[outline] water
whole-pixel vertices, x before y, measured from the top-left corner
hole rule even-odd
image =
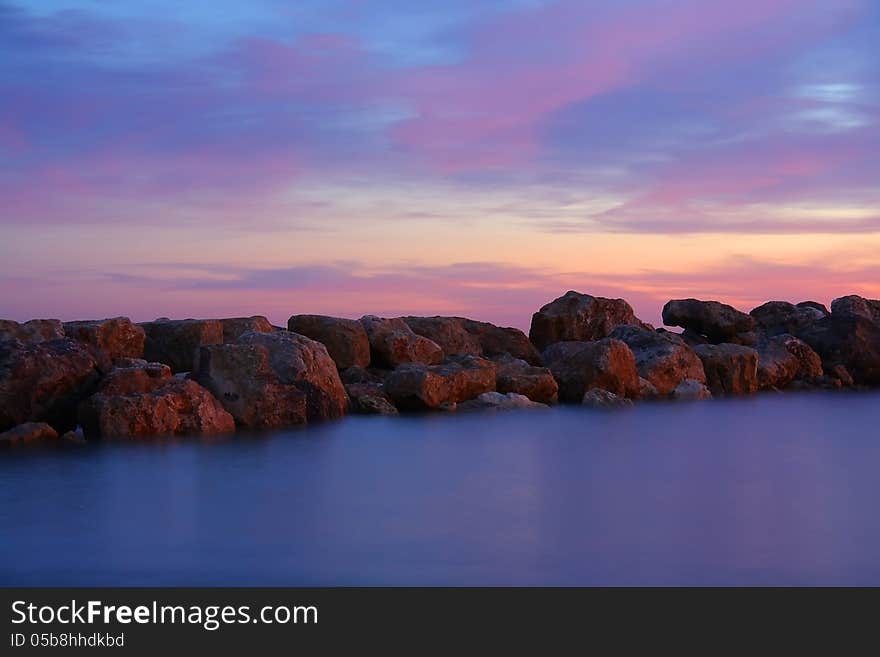
[[[303,430],[206,442],[191,440],[161,444],[112,444],[76,449],[8,450],[0,454],[0,584],[49,585],[447,585],[880,584],[880,394],[765,395],[750,399],[672,405],[647,404],[616,413],[570,408],[509,413],[396,418],[356,417]]]

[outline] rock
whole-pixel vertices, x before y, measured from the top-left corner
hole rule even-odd
[[[18,445],[46,441],[54,441],[58,439],[58,433],[50,425],[40,422],[28,422],[16,426],[0,434],[0,446],[11,445]]]
[[[748,394],[756,392],[758,388],[758,376],[757,372],[758,354],[756,350],[748,347],[726,343],[716,344],[700,345],[693,348],[702,361],[708,386],[713,395],[727,395]]]
[[[658,390],[651,382],[641,376],[639,379],[639,388],[638,399],[645,400],[655,399],[660,396]]]
[[[611,338],[605,338],[597,341],[575,343],[581,346],[576,349],[567,345],[564,350],[558,348],[545,350],[544,354],[556,357],[547,362],[559,387],[559,400],[567,402],[580,403],[585,393],[592,388],[601,388],[618,395],[632,398],[640,395],[640,383],[634,355],[625,342]]]
[[[769,336],[784,334],[794,334],[814,322],[826,316],[826,314],[813,306],[797,306],[788,302],[780,301],[769,301],[754,309],[749,314],[755,318],[758,328],[765,334]]]
[[[830,314],[829,309],[825,305],[818,302],[812,301],[804,301],[796,304],[797,307],[802,308],[812,308],[821,312],[826,316]]]
[[[465,319],[458,317],[444,317],[440,316],[426,317],[407,316],[402,318],[415,333],[431,340],[440,346],[446,356],[465,355],[483,356],[483,349],[477,336],[467,331],[464,325]]]
[[[859,308],[854,313],[848,308],[842,312],[838,304],[838,312],[832,311],[831,315],[816,322],[798,332],[797,336],[811,347],[821,357],[823,369],[830,374],[838,364],[844,366],[856,384],[869,385],[880,384],[880,325],[859,314]]]
[[[164,363],[170,366],[173,372],[192,371],[200,346],[223,344],[224,326],[219,320],[213,319],[206,320],[186,319],[184,320],[160,320],[140,324],[146,334],[144,356],[147,360]]]
[[[529,336],[530,340],[541,350],[554,343],[565,341],[594,341],[607,337],[615,327],[627,324],[641,324],[630,305],[624,299],[610,299],[583,294],[573,291],[568,291],[564,295],[545,305],[533,315]]]
[[[856,383],[846,367],[840,364],[836,364],[831,369],[829,373],[831,378],[839,382],[839,387],[851,387]]]
[[[639,375],[652,384],[659,395],[669,395],[684,379],[692,379],[702,382],[706,381],[702,363],[694,351],[679,335],[666,331],[651,331],[638,326],[627,325],[614,328],[610,337],[621,340],[627,344],[634,354]]]
[[[712,399],[712,393],[702,382],[692,379],[685,379],[672,391],[670,398],[676,400],[687,401]]]
[[[370,344],[371,362],[376,365],[394,368],[404,363],[439,364],[443,359],[443,352],[440,346],[431,340],[413,332],[404,320],[399,318],[387,319],[374,316],[363,316],[360,321],[366,332]]]
[[[523,360],[505,354],[492,359],[496,367],[496,391],[503,394],[514,393],[525,396],[531,400],[543,404],[556,404],[558,400],[558,386],[549,368],[534,366]]]
[[[234,420],[210,392],[194,381],[178,379],[172,375],[169,367],[159,363],[150,363],[145,367],[115,368],[104,380],[96,393],[80,404],[78,418],[88,438],[126,439],[164,436],[197,435],[211,435],[232,432],[235,428]]]
[[[266,333],[272,333],[277,330],[269,321],[266,317],[257,315],[249,317],[224,318],[218,320],[222,326],[223,336],[222,341],[225,343],[231,343],[236,341],[240,336],[246,332],[251,331]]]
[[[866,299],[857,295],[849,295],[833,300],[831,304],[831,313],[836,316],[841,317],[860,317],[868,320],[876,324],[880,324],[880,300],[872,300]]]
[[[387,415],[392,416],[400,414],[397,409],[382,389],[381,385],[365,383],[357,383],[344,386],[351,401],[351,409],[353,413]]]
[[[0,340],[19,340],[26,344],[64,338],[65,334],[62,324],[59,320],[51,319],[35,319],[22,323],[11,320],[0,320]]]
[[[79,431],[70,430],[64,433],[60,438],[61,444],[80,446],[87,444],[83,434]]]
[[[35,343],[25,344],[17,340],[0,341],[0,431],[31,421],[46,422],[61,432],[76,426],[76,405],[94,390],[100,376],[96,359],[84,345],[68,338],[63,338]]]
[[[107,319],[65,322],[63,326],[67,337],[74,339],[102,352],[110,359],[125,358],[140,358],[144,355],[145,333],[143,328],[133,323],[126,316]]]
[[[288,319],[288,329],[324,344],[339,370],[344,370],[352,367],[365,368],[370,365],[370,343],[362,323],[356,320],[347,319],[318,315],[294,315]]]
[[[495,367],[491,361],[472,356],[466,356],[450,359],[441,365],[428,366],[421,363],[408,363],[400,366],[389,375],[384,384],[384,390],[398,408],[407,410],[438,409],[444,404],[457,404],[495,389]]]
[[[523,395],[514,393],[509,393],[503,394],[499,392],[492,391],[481,394],[474,399],[463,402],[457,405],[458,411],[470,411],[483,410],[500,411],[526,409],[542,409],[548,407],[544,404],[536,402]]]
[[[462,322],[465,329],[478,340],[484,357],[490,358],[496,356],[507,354],[515,358],[523,360],[532,365],[542,365],[541,356],[529,339],[521,330],[510,327],[499,327],[490,323],[467,319],[463,319]]]
[[[717,343],[725,342],[739,334],[746,333],[753,331],[755,324],[755,320],[752,316],[737,310],[731,306],[715,301],[704,301],[690,298],[688,299],[672,300],[666,303],[662,312],[663,323],[668,326],[678,326],[706,336],[710,342]]]
[[[685,329],[682,333],[678,334],[685,342],[688,346],[693,347],[700,344],[710,344],[709,340],[701,334],[689,329]]]
[[[781,334],[762,340],[757,347],[758,355],[758,383],[760,389],[785,388],[796,379],[806,382],[814,381],[820,378],[823,374],[820,357],[807,344],[795,337],[787,334]]]
[[[594,408],[607,409],[627,407],[634,405],[632,400],[622,397],[607,390],[599,388],[593,388],[585,393],[582,399],[582,405],[588,406]]]
[[[381,385],[390,373],[391,370],[376,368],[364,368],[353,366],[341,371],[340,372],[340,377],[344,384],[368,383]]]
[[[287,330],[272,333],[246,332],[233,344],[202,346],[198,366],[191,376],[215,395],[240,426],[251,428],[276,428],[341,417],[347,410],[348,398],[335,364],[323,344]]]

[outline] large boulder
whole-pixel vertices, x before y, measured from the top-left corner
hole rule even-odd
[[[249,331],[253,331],[265,333],[271,333],[275,331],[276,327],[272,325],[266,317],[257,315],[249,317],[223,318],[218,320],[222,326],[223,334],[223,343],[229,343],[234,342],[243,334]]]
[[[466,331],[475,336],[481,347],[483,356],[489,358],[504,354],[509,354],[515,358],[523,360],[532,365],[543,365],[539,352],[524,333],[518,329],[510,327],[500,327],[487,322],[483,322],[469,319],[463,319],[462,324]]]
[[[483,356],[483,349],[477,336],[469,332],[464,326],[465,318],[440,316],[426,317],[407,316],[402,318],[415,333],[431,340],[440,346],[446,356],[465,355]]]
[[[627,324],[641,324],[630,305],[624,299],[611,299],[593,296],[572,291],[568,291],[562,296],[545,305],[533,315],[529,335],[530,340],[541,350],[551,344],[563,341],[595,341],[608,336],[615,327]]]
[[[192,371],[201,346],[222,344],[224,340],[224,330],[222,322],[215,319],[202,320],[192,319],[183,320],[159,320],[140,324],[146,335],[144,350],[144,359],[169,365],[174,373]]]
[[[370,363],[370,343],[363,325],[360,321],[319,315],[294,315],[288,319],[288,330],[303,335],[324,344],[328,352],[340,371],[351,367],[366,368]]]
[[[46,422],[58,431],[62,432],[76,427],[76,405],[94,390],[100,376],[96,358],[86,346],[68,338],[63,338],[27,344],[17,340],[0,341],[0,431],[30,421]]]
[[[880,324],[880,300],[869,300],[857,295],[849,295],[833,300],[831,306],[831,313],[839,317],[861,317],[872,322]]]
[[[344,385],[350,399],[350,410],[354,413],[372,415],[387,415],[391,416],[398,415],[398,411],[380,384],[370,383],[353,383]]]
[[[668,395],[684,380],[691,379],[704,383],[706,379],[701,360],[683,338],[667,331],[652,331],[639,326],[627,325],[615,328],[610,336],[626,343],[634,354],[639,375],[651,383],[659,395]]]
[[[511,392],[504,394],[499,392],[492,391],[481,394],[475,398],[462,403],[457,406],[457,410],[462,411],[500,411],[530,409],[542,409],[548,407],[544,404],[536,402],[523,395]]]
[[[757,346],[758,358],[758,383],[760,389],[784,388],[796,380],[808,383],[817,382],[824,375],[819,355],[805,343],[792,335],[780,334],[762,340]]]
[[[0,433],[0,446],[11,446],[31,443],[56,441],[58,438],[58,433],[50,425],[40,422],[29,422],[18,425],[7,431]]]
[[[663,323],[668,326],[678,326],[705,336],[711,342],[716,343],[729,342],[740,334],[747,334],[753,331],[756,322],[753,317],[730,306],[716,301],[704,301],[691,298],[668,301],[664,306],[662,312]]]
[[[169,367],[158,363],[149,363],[142,367],[115,368],[103,381],[98,391],[80,404],[78,418],[88,438],[126,439],[162,436],[207,435],[227,433],[236,430],[233,418],[210,392],[194,381],[173,376]]]
[[[361,318],[360,322],[364,327],[370,344],[371,362],[375,365],[395,368],[402,364],[411,363],[419,363],[429,365],[440,363],[443,359],[443,350],[438,344],[423,336],[416,334],[402,318],[387,319],[369,315]]]
[[[765,335],[772,336],[783,334],[794,334],[814,322],[825,317],[827,313],[811,305],[796,305],[782,301],[769,301],[751,310],[750,315],[755,318],[759,330]]]
[[[755,393],[758,389],[758,352],[753,348],[728,343],[699,345],[693,349],[702,361],[708,387],[715,396],[746,394]]]
[[[446,405],[453,405],[476,397],[485,392],[493,391],[496,385],[494,364],[490,361],[475,356],[453,357],[440,365],[429,366],[421,363],[410,363],[402,365],[393,371],[384,382],[384,390],[399,409],[412,410],[436,409]]]
[[[0,340],[19,340],[24,343],[34,343],[57,339],[65,337],[63,326],[59,320],[51,319],[35,319],[22,323],[11,320],[0,320]]]
[[[63,326],[66,336],[90,346],[111,359],[122,358],[141,358],[144,352],[145,332],[143,328],[133,323],[126,316],[107,319],[65,322]]]
[[[641,389],[640,380],[633,353],[624,342],[611,338],[605,338],[598,341],[567,343],[567,349],[545,350],[544,357],[553,357],[547,363],[559,386],[559,399],[566,402],[581,403],[585,393],[594,388],[600,388],[617,395],[632,398],[639,398]]]
[[[704,383],[691,379],[687,379],[679,383],[670,395],[670,399],[681,401],[692,401],[712,399],[712,393]]]
[[[797,336],[810,346],[821,357],[823,369],[832,374],[837,366],[843,366],[857,384],[870,385],[880,384],[880,324],[856,313],[844,313],[832,311],[830,316],[816,322],[798,332]]]
[[[555,404],[558,400],[558,385],[549,368],[534,366],[521,359],[515,358],[506,353],[492,359],[496,367],[496,391],[503,394],[513,393],[525,396],[533,401],[543,404]]]
[[[251,428],[274,428],[299,425],[314,421],[341,417],[347,409],[347,395],[335,365],[323,344],[296,333],[279,331],[271,333],[246,332],[233,344],[208,345],[201,347],[198,365],[192,376],[215,396],[232,415],[239,426]]]

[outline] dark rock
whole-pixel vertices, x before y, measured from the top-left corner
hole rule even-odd
[[[381,385],[392,370],[369,367],[370,368],[364,368],[353,366],[340,372],[340,377],[344,384],[367,383]]]
[[[204,320],[186,319],[184,320],[164,320],[139,324],[147,334],[144,349],[144,358],[150,361],[165,363],[170,366],[173,372],[192,371],[200,346],[222,344],[224,340],[224,332],[222,323],[215,319]]]
[[[456,404],[476,397],[485,392],[493,391],[496,386],[494,364],[490,361],[472,356],[451,359],[441,365],[430,366],[419,363],[410,363],[402,365],[393,371],[385,381],[383,388],[398,408],[407,410],[438,409],[444,404]]]
[[[588,389],[600,388],[621,396],[636,398],[640,395],[640,380],[634,355],[625,342],[611,338],[605,338],[597,341],[574,343],[580,345],[577,349],[570,343],[565,343],[564,349],[557,346],[544,352],[545,359],[549,355],[554,358],[547,363],[559,385],[559,397],[561,401],[580,403]]]
[[[869,385],[880,384],[880,325],[861,315],[846,307],[844,311],[838,304],[838,312],[832,311],[831,315],[812,324],[799,332],[797,336],[809,345],[821,357],[823,369],[830,374],[837,365],[844,366],[857,384]]]
[[[693,348],[702,361],[708,386],[713,395],[727,395],[748,394],[756,392],[758,388],[758,376],[757,372],[758,358],[757,351],[749,347],[725,343],[715,345],[699,345]]]
[[[326,346],[328,352],[340,371],[353,367],[364,368],[370,366],[370,343],[363,325],[360,321],[319,315],[294,315],[288,319],[288,329],[322,343]]]
[[[126,316],[107,319],[65,322],[63,326],[67,337],[77,340],[101,352],[111,359],[124,358],[141,358],[144,352],[145,332],[143,328],[133,323]]]
[[[65,334],[62,324],[59,320],[51,319],[34,319],[23,323],[19,323],[12,320],[0,320],[0,340],[19,340],[24,343],[34,343],[64,338]]]
[[[739,334],[746,333],[753,331],[755,324],[754,318],[747,314],[737,310],[731,306],[715,301],[704,301],[690,298],[688,299],[672,300],[666,303],[663,309],[662,314],[664,324],[668,326],[678,326],[706,336],[710,342],[717,343],[725,342]]]
[[[253,331],[265,333],[271,333],[277,330],[269,321],[265,316],[256,316],[247,317],[225,318],[219,320],[223,330],[223,343],[233,343],[243,334],[249,331]]]
[[[602,409],[610,409],[628,407],[633,405],[632,400],[618,395],[606,390],[599,388],[594,388],[587,391],[582,398],[582,405]]]
[[[464,325],[465,319],[458,317],[445,317],[441,316],[425,317],[408,316],[402,318],[415,333],[431,340],[440,346],[446,356],[465,355],[483,356],[483,349],[477,336],[467,331]]]
[[[801,306],[782,301],[770,301],[754,309],[749,313],[755,318],[758,328],[765,334],[769,336],[784,334],[794,334],[812,323],[821,319],[827,314],[812,306]]]
[[[639,388],[638,399],[643,400],[651,400],[659,397],[660,395],[656,387],[651,382],[641,376],[639,379]]]
[[[335,364],[323,344],[287,330],[272,333],[246,332],[235,343],[202,346],[198,366],[191,376],[213,393],[240,426],[252,428],[273,428],[298,425],[314,421],[341,417],[347,409],[348,398]]]
[[[123,439],[187,435],[210,435],[233,432],[235,428],[234,420],[210,392],[194,381],[173,377],[168,366],[158,363],[149,363],[144,367],[115,368],[104,380],[96,393],[79,405],[79,420],[88,438]]]
[[[347,392],[351,401],[350,407],[352,412],[361,414],[398,415],[398,411],[389,398],[384,392],[381,385],[365,383],[353,383],[345,386]]]
[[[16,426],[0,434],[0,446],[12,446],[47,441],[56,441],[58,438],[58,433],[50,425],[40,422],[28,422]]]
[[[523,360],[505,354],[492,359],[496,366],[496,389],[501,394],[512,393],[523,395],[532,400],[544,404],[555,404],[558,400],[558,386],[549,368],[533,366]]]
[[[880,300],[872,300],[866,299],[857,295],[849,295],[833,300],[831,304],[831,313],[836,316],[841,317],[860,317],[868,320],[876,324],[880,324]]]
[[[501,327],[485,322],[467,319],[463,319],[463,325],[467,331],[476,337],[481,346],[484,357],[491,357],[501,355],[506,353],[518,359],[524,360],[532,365],[543,365],[540,355],[535,347],[521,330],[510,327]]]
[[[830,314],[829,309],[825,305],[818,302],[812,301],[804,301],[796,304],[797,307],[802,308],[812,308],[821,312],[826,316]]]
[[[533,401],[524,395],[510,392],[505,394],[499,392],[491,391],[480,394],[474,399],[463,402],[457,405],[457,410],[462,411],[473,411],[477,410],[484,411],[499,411],[529,409],[542,409],[548,407],[544,404]]]
[[[712,393],[702,382],[691,379],[687,379],[679,383],[670,395],[670,399],[684,401],[705,400],[712,399]]]
[[[615,327],[627,324],[641,324],[630,305],[624,299],[610,299],[583,294],[569,290],[566,294],[545,305],[533,315],[529,335],[529,339],[541,350],[554,343],[565,341],[595,341],[608,336]]]
[[[819,379],[823,374],[820,357],[807,344],[795,337],[787,334],[781,334],[762,340],[757,347],[758,355],[758,381],[760,389],[784,388],[797,379],[802,381],[809,382]]]
[[[0,341],[0,431],[30,421],[45,422],[62,432],[76,426],[76,405],[95,389],[100,375],[95,357],[84,345],[68,338],[64,338],[35,343],[25,344],[18,340]]]
[[[419,363],[428,365],[440,363],[444,355],[441,347],[431,340],[413,332],[404,320],[399,318],[387,319],[374,316],[363,316],[360,321],[366,332],[370,344],[371,362],[375,365],[384,366],[392,369],[402,364],[411,363]]]
[[[610,337],[621,340],[627,344],[634,354],[639,375],[651,383],[660,395],[670,394],[684,379],[692,379],[702,382],[706,381],[701,360],[694,351],[679,335],[666,331],[651,331],[638,326],[627,325],[614,328]]]

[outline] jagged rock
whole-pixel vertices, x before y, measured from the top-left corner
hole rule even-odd
[[[399,318],[387,319],[374,316],[363,316],[360,321],[366,332],[370,344],[371,362],[375,365],[393,368],[406,363],[419,363],[429,365],[441,363],[444,355],[441,347],[431,340],[413,332],[404,320]]]
[[[638,399],[643,400],[647,400],[654,399],[660,396],[660,395],[657,389],[651,382],[641,376],[639,379],[639,390]]]
[[[408,316],[402,318],[415,333],[431,340],[440,346],[446,356],[465,355],[483,356],[483,349],[477,336],[467,331],[464,325],[465,319],[458,317],[445,317],[441,316],[425,317]]]
[[[494,364],[490,361],[472,355],[450,359],[441,365],[428,366],[421,363],[408,363],[400,366],[389,375],[383,386],[385,392],[394,402],[398,408],[407,410],[436,409],[445,404],[456,404],[476,397],[485,392],[493,391],[496,385]]]
[[[671,399],[684,401],[703,400],[712,399],[712,393],[702,382],[691,379],[686,379],[677,385],[670,395]]]
[[[667,331],[651,331],[638,326],[627,325],[618,327],[613,330],[610,337],[621,340],[628,345],[634,354],[639,375],[651,383],[659,395],[667,395],[685,379],[692,379],[702,382],[706,380],[701,360],[690,346],[679,336]]]
[[[545,305],[533,315],[529,336],[530,340],[541,350],[554,343],[566,341],[594,341],[607,337],[615,327],[627,324],[641,324],[630,305],[624,299],[610,299],[588,295],[569,290],[564,295]]]
[[[804,301],[796,304],[795,305],[800,308],[812,308],[821,312],[826,316],[830,314],[829,309],[825,305],[818,302],[812,301]]]
[[[347,392],[351,401],[351,411],[355,413],[387,415],[391,416],[400,414],[397,409],[382,389],[381,385],[366,383],[353,383],[345,386]]]
[[[539,352],[522,331],[511,327],[500,327],[486,322],[482,322],[464,318],[462,322],[465,329],[478,340],[484,357],[491,357],[508,354],[515,358],[523,360],[532,365],[543,365]]]
[[[105,354],[109,359],[126,358],[141,358],[144,352],[145,332],[143,328],[133,323],[126,316],[107,319],[65,322],[63,326],[65,334],[69,337],[85,344]]]
[[[689,298],[690,299],[671,300],[665,304],[662,313],[663,323],[668,326],[677,326],[690,330],[707,337],[710,342],[717,343],[726,342],[737,335],[753,331],[755,324],[755,320],[752,316],[737,310],[731,306],[715,301],[705,301]]]
[[[582,399],[582,405],[588,406],[593,408],[608,409],[628,407],[633,405],[632,400],[618,395],[606,390],[599,388],[593,388],[585,393]]]
[[[836,316],[841,317],[860,317],[868,320],[876,324],[880,324],[880,300],[872,300],[866,299],[857,295],[849,295],[833,300],[831,306],[831,313]]]
[[[370,343],[363,325],[360,321],[319,315],[294,315],[288,319],[288,329],[322,343],[326,346],[328,352],[340,371],[353,367],[364,368],[370,366]]]
[[[46,441],[54,441],[58,439],[58,433],[50,425],[40,422],[28,422],[16,426],[0,434],[0,446],[25,444]]]
[[[829,374],[832,379],[839,382],[839,387],[850,387],[854,385],[855,381],[845,366],[840,364],[835,364],[830,370]]]
[[[17,340],[0,341],[0,431],[30,421],[47,422],[57,430],[63,431],[75,427],[76,405],[93,390],[100,376],[95,356],[84,345],[68,338],[64,338],[27,344]]]
[[[765,334],[769,336],[784,334],[794,334],[814,322],[825,317],[827,313],[825,313],[811,305],[807,306],[796,305],[782,301],[769,301],[753,309],[750,313],[756,320],[758,328]]]
[[[727,343],[716,344],[697,345],[694,349],[702,361],[708,386],[713,395],[727,395],[748,394],[756,392],[758,388],[758,376],[757,372],[758,356],[757,351],[749,347]]]
[[[574,343],[564,343],[563,347],[556,345],[545,350],[544,355],[551,371],[559,386],[559,397],[561,401],[579,403],[587,391],[593,388],[601,388],[618,395],[632,398],[640,395],[640,380],[634,355],[625,342],[611,338],[606,338],[597,341]]]
[[[271,333],[277,330],[266,317],[257,315],[249,317],[224,318],[218,320],[222,326],[224,343],[230,343],[234,342],[243,334],[249,331],[253,331],[265,333]]]
[[[493,391],[489,391],[481,394],[474,399],[463,402],[457,405],[457,410],[462,411],[487,410],[496,411],[528,409],[542,409],[548,407],[544,404],[536,402],[523,395],[511,392],[504,394]]]
[[[184,320],[160,320],[140,324],[145,332],[144,358],[150,361],[160,362],[169,365],[173,372],[192,371],[200,346],[222,344],[224,340],[223,324],[219,320],[213,319],[204,320],[186,319]]]
[[[234,420],[210,392],[194,381],[173,377],[169,367],[160,363],[149,363],[144,367],[115,368],[102,382],[98,391],[80,404],[78,418],[88,438],[121,439],[186,435],[210,435],[232,432],[235,428]]]
[[[34,343],[57,339],[65,337],[63,326],[59,320],[51,319],[35,319],[22,323],[11,320],[0,320],[0,340],[19,340],[24,343]]]
[[[820,357],[805,343],[792,335],[782,334],[762,340],[757,347],[758,355],[758,381],[760,389],[785,388],[796,379],[806,382],[813,382],[822,377],[823,373]]]
[[[836,366],[841,365],[848,371],[855,383],[867,385],[880,384],[880,324],[874,322],[861,315],[847,311],[846,314],[832,310],[832,314],[799,331],[797,336],[810,346],[821,357],[823,369],[831,374]]]
[[[493,358],[496,368],[496,388],[499,393],[514,393],[525,396],[533,401],[545,404],[555,404],[558,400],[558,386],[549,368],[534,366],[523,360],[505,354]]]
[[[364,368],[353,366],[340,372],[340,377],[344,384],[368,383],[381,385],[385,380],[392,370],[369,367],[370,368]]]
[[[543,360],[548,366],[555,361],[565,361],[571,359],[577,353],[583,349],[585,343],[582,341],[565,341],[551,344],[543,350],[541,354]]]
[[[335,364],[323,344],[287,330],[270,333],[248,332],[241,335],[235,343],[202,346],[198,366],[191,376],[213,393],[240,426],[251,428],[274,428],[299,425],[314,421],[341,417],[347,409],[348,398]]]

